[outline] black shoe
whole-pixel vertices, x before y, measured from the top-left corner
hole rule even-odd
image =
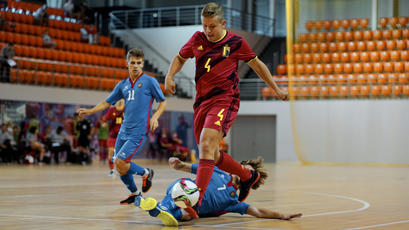
[[[251,170],[251,178],[246,181],[242,182],[242,181],[240,182],[239,195],[238,200],[241,202],[245,200],[249,194],[250,192],[251,187],[260,179],[260,175],[257,171]]]
[[[127,199],[120,201],[121,206],[122,205],[126,205],[133,204],[135,202],[135,198],[139,195],[131,194]]]
[[[142,177],[142,183],[143,181],[142,188],[142,192],[145,193],[149,191],[152,186],[152,180],[154,175],[154,171],[151,169],[147,168],[147,169],[149,172],[149,174],[145,176]]]

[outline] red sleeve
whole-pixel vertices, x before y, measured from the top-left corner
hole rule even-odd
[[[185,59],[189,58],[193,58],[194,56],[193,50],[194,42],[199,32],[196,32],[189,40],[181,49],[179,52],[179,56]]]
[[[255,58],[256,58],[257,55],[254,52],[249,45],[246,40],[242,38],[242,42],[241,46],[237,52],[236,53],[237,56],[235,57],[239,60],[242,60],[248,62]]]
[[[112,109],[114,107],[112,107],[110,108],[109,108],[105,115],[103,117],[103,121],[107,121],[112,119]]]

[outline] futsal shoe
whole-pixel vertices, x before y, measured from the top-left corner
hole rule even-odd
[[[145,176],[142,177],[142,183],[143,181],[142,188],[142,192],[145,193],[149,191],[152,186],[152,180],[154,175],[154,171],[151,169],[147,168],[147,169],[149,172],[149,174]]]
[[[139,194],[130,194],[130,195],[127,199],[120,201],[121,206],[122,205],[126,205],[133,204],[135,203],[135,199],[139,196],[141,195]]]
[[[248,180],[243,182],[243,181],[240,182],[239,195],[238,200],[241,202],[245,200],[248,196],[252,187],[260,178],[260,173],[256,172],[258,171],[251,170],[251,176]]]
[[[174,217],[173,215],[166,211],[166,208],[160,206],[154,198],[149,198],[143,199],[145,198],[140,197],[139,207],[144,210],[149,212],[150,215],[154,217],[158,217],[162,222],[165,226],[178,226],[178,222]],[[135,202],[136,206],[138,202]]]

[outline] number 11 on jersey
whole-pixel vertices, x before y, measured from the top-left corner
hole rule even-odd
[[[128,93],[128,101],[133,100],[134,100],[134,90],[129,90]]]

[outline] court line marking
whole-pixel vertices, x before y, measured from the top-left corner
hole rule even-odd
[[[295,192],[302,193],[319,195],[322,196],[333,197],[350,200],[358,202],[363,204],[363,206],[357,209],[347,210],[337,211],[318,213],[314,214],[302,215],[302,217],[300,218],[319,216],[330,215],[348,213],[359,212],[364,210],[370,207],[370,203],[356,198],[340,195],[336,195],[323,193],[311,192],[300,191],[286,190],[280,190],[278,191]],[[208,225],[211,226],[215,226],[220,227],[239,224],[244,224],[262,222],[274,220],[275,219],[261,219],[263,220],[246,221],[231,223],[222,224],[214,225]]]
[[[345,229],[348,230],[355,230],[371,228],[377,227],[381,227],[391,225],[405,223],[409,223],[409,220],[401,220],[403,221],[398,221],[386,223],[373,225],[364,226],[352,228]]]

